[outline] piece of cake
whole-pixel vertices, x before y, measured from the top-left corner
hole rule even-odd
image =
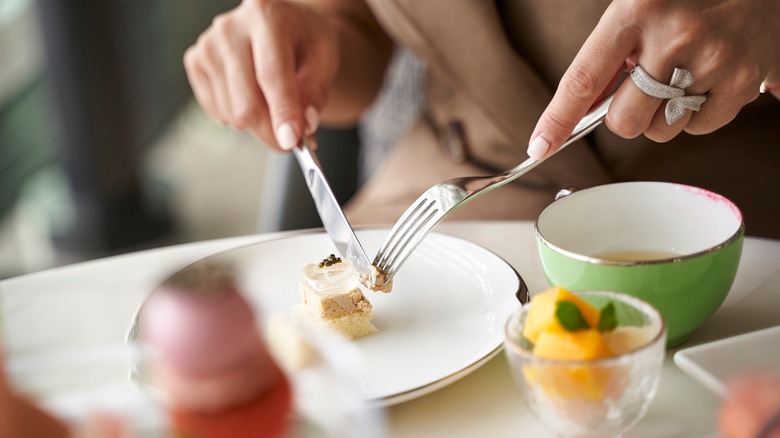
[[[319,328],[334,330],[351,339],[358,338],[378,331],[373,323],[373,315],[372,306],[360,289],[357,272],[351,262],[337,257],[332,254],[327,258],[317,263],[310,263],[303,268],[303,279],[300,284],[299,290],[302,298],[302,302],[293,306],[292,310],[294,317],[309,325]]]
[[[380,291],[388,294],[392,289],[393,285],[393,281],[388,279],[388,275],[381,269],[374,265],[370,265],[368,275],[361,276],[360,281],[363,285],[373,291]]]
[[[177,435],[203,438],[233,436],[239,431],[246,436],[286,436],[292,417],[292,395],[289,382],[269,352],[257,326],[254,310],[241,294],[229,265],[200,262],[186,268],[167,280],[145,303],[138,317],[138,339],[150,352],[144,364],[149,382],[161,395],[170,412]]]
[[[294,372],[306,368],[319,362],[321,356],[310,342],[302,333],[298,324],[295,324],[292,315],[288,312],[278,312],[273,314],[269,315],[266,327],[266,336],[268,347],[283,368],[290,372]]]

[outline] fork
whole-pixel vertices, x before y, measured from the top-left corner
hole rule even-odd
[[[384,275],[386,284],[391,280],[409,256],[431,230],[454,210],[477,197],[511,182],[534,168],[555,153],[538,160],[529,158],[513,168],[502,173],[492,176],[460,177],[441,182],[429,188],[408,208],[393,226],[388,236],[382,244],[372,264]],[[556,152],[588,134],[600,124],[606,116],[608,108],[614,96],[614,92],[592,108],[577,125],[569,138]]]

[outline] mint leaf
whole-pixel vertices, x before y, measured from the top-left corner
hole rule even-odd
[[[561,325],[568,331],[572,331],[585,330],[590,328],[588,324],[585,320],[576,304],[570,301],[563,300],[557,302],[555,314]]]
[[[618,324],[615,307],[613,302],[609,302],[601,311],[598,323],[598,328],[599,332],[605,332],[613,330],[616,328]]]

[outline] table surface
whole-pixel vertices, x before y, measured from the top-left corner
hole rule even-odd
[[[36,397],[50,397],[64,391],[74,390],[73,385],[100,387],[128,380],[126,371],[101,367],[101,363],[123,353],[125,336],[135,312],[149,292],[168,274],[183,265],[220,251],[296,233],[287,232],[228,238],[167,247],[86,262],[0,281],[0,320],[6,354],[11,365],[27,364],[24,374],[12,365],[9,373],[20,389]],[[388,436],[508,437],[523,436],[543,437],[552,435],[526,409],[512,380],[503,352],[462,379],[433,393],[387,408]],[[745,241],[740,267],[732,290],[720,310],[696,332],[683,348],[769,327],[780,325],[780,241],[749,237]],[[715,395],[682,371],[673,362],[674,350],[668,350],[658,393],[647,414],[626,437],[693,437],[716,436],[715,421],[719,401]],[[536,251],[532,221],[467,221],[442,223],[436,232],[460,236],[484,246],[503,258],[519,272],[533,293],[547,287]],[[69,351],[97,351],[86,369],[81,363],[69,380],[35,365],[55,361],[67,364]]]

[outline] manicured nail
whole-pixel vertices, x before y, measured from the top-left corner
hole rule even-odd
[[[545,139],[542,135],[538,135],[530,144],[528,148],[527,153],[530,157],[536,160],[543,159],[550,147],[550,142]]]
[[[310,106],[305,110],[306,130],[306,134],[309,135],[314,134],[318,127],[319,123],[319,114],[315,107]]]
[[[298,140],[298,136],[290,123],[285,123],[278,129],[277,136],[277,140],[282,149],[291,150],[297,146]]]

